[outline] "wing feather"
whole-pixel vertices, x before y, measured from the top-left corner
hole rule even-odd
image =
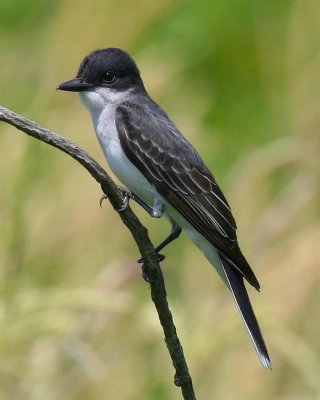
[[[156,113],[145,104],[141,105],[137,103],[125,102],[117,107],[115,120],[121,146],[127,157],[144,175],[148,180],[169,203],[222,254],[230,260],[230,264],[255,287],[259,290],[259,284],[254,274],[238,246],[236,232],[237,227],[228,203],[216,181],[195,150],[177,129],[160,107],[153,103],[157,111]]]

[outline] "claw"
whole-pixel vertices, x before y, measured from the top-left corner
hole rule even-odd
[[[124,196],[123,201],[121,207],[116,210],[116,211],[121,212],[125,210],[128,206],[130,198],[132,198],[132,194],[131,191],[125,188],[119,187],[119,189],[123,195]],[[103,201],[109,198],[108,197],[104,192],[99,201],[99,203],[100,207],[102,208]]]
[[[122,193],[124,197],[123,196],[123,201],[121,207],[116,210],[116,211],[121,212],[127,209],[128,205],[129,205],[129,201],[131,197],[131,193],[128,189],[122,188],[121,187],[119,188]]]
[[[104,192],[99,201],[100,208],[102,208],[102,205],[103,201],[107,199],[108,197]]]
[[[159,254],[158,252],[157,256],[157,260],[159,263],[163,261],[164,260],[166,256],[162,254]],[[144,261],[143,258],[141,258],[137,260],[137,263],[142,264],[143,264]]]

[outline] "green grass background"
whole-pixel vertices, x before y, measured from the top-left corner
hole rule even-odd
[[[320,399],[319,275],[320,261],[319,191],[320,61],[319,2],[312,0],[255,1],[215,0],[100,1],[48,0],[3,0],[0,9],[0,103],[75,141],[105,165],[89,116],[76,95],[54,91],[57,84],[73,77],[82,58],[93,49],[114,46],[128,50],[137,61],[150,94],[159,102],[202,155],[226,193],[238,222],[240,243],[261,282],[261,294],[249,291],[274,363],[274,371],[268,372],[261,367],[230,295],[204,257],[183,237],[167,250],[163,267],[170,303],[199,399],[268,399],[295,400]],[[173,371],[147,285],[141,278],[137,250],[129,234],[107,202],[102,211],[98,205],[100,189],[83,168],[62,153],[30,138],[1,122],[0,132],[0,400],[178,399],[182,396],[172,383]],[[133,204],[156,244],[169,231],[165,221],[152,220]]]

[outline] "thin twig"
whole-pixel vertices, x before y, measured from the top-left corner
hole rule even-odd
[[[182,346],[178,337],[171,313],[167,302],[165,285],[161,269],[157,259],[157,255],[148,235],[147,229],[141,223],[129,206],[124,211],[118,212],[120,217],[131,233],[138,247],[144,262],[144,272],[148,278],[151,291],[151,297],[155,305],[165,336],[165,341],[171,357],[175,370],[174,384],[181,387],[184,400],[196,400],[191,378],[184,355]],[[27,134],[61,150],[79,162],[92,176],[101,186],[102,190],[108,197],[115,210],[121,207],[123,200],[123,195],[117,186],[102,167],[87,153],[74,143],[47,129],[5,108],[0,106],[0,121],[8,123]]]

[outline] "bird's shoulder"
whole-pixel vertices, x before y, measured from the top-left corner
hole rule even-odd
[[[148,99],[141,102],[124,102],[116,109],[116,121],[120,142],[128,158],[148,176],[152,178],[153,183],[160,187],[160,182],[165,182],[164,187],[177,194],[194,196],[195,203],[203,202],[204,208],[221,207],[233,227],[237,227],[232,216],[230,207],[224,195],[210,171],[194,148],[181,133],[168,116],[153,100]]]
[[[117,127],[130,143],[137,146],[148,157],[152,157],[155,162],[162,162],[163,166],[170,168],[174,165],[178,173],[187,170],[196,170],[209,179],[215,185],[215,180],[211,173],[204,163],[199,155],[194,148],[182,134],[162,108],[150,98],[142,100],[130,101],[125,101],[117,106],[115,117]]]

